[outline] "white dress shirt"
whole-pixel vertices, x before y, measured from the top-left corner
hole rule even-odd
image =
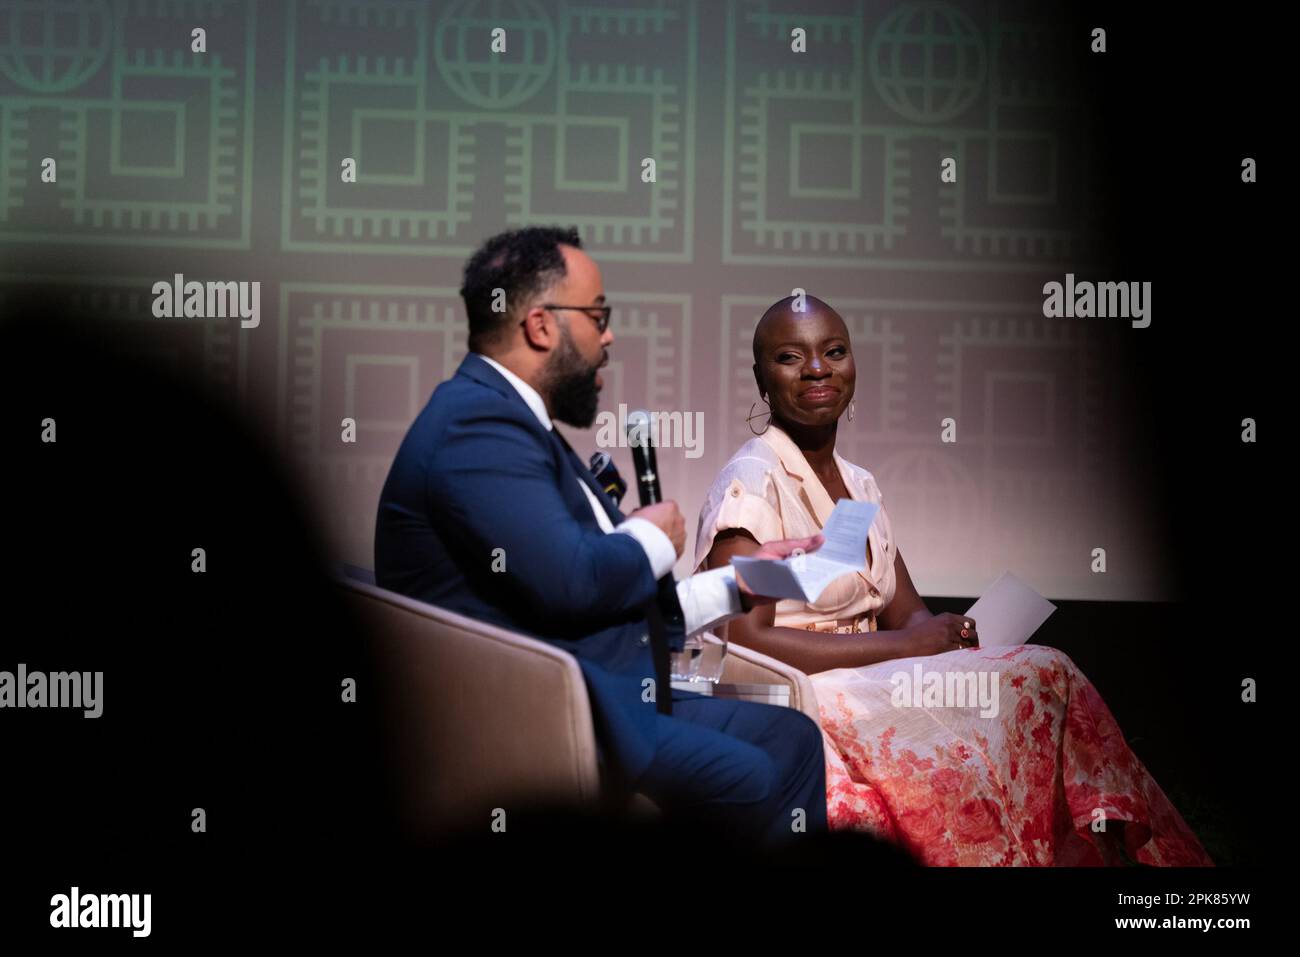
[[[691,635],[744,613],[733,566],[728,565],[721,568],[704,571],[675,583],[684,615],[686,635]],[[670,572],[676,561],[676,550],[668,536],[657,526],[645,519],[631,516],[615,527],[587,484],[574,476],[587,497],[599,524],[606,533],[622,533],[632,536],[644,549],[656,580]],[[480,353],[480,357],[497,369],[516,390],[548,431],[554,428],[541,395],[526,382],[495,360]]]

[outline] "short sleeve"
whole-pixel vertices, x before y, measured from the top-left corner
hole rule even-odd
[[[766,497],[751,491],[738,477],[733,479],[709,500],[706,511],[702,512],[697,534],[696,567],[701,567],[718,533],[731,529],[745,529],[760,544],[783,538],[783,525],[778,511]]]

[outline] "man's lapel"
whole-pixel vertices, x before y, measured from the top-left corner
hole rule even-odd
[[[623,521],[625,517],[595,480],[590,470],[582,461],[557,428],[552,428],[551,433],[559,443],[566,453],[566,457],[577,472],[579,477],[593,492],[604,509],[612,524],[616,526]]]

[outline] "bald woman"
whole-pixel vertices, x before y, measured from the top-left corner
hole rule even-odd
[[[808,674],[817,692],[826,753],[830,827],[865,830],[898,842],[924,863],[940,865],[1059,865],[1139,863],[1180,866],[1213,864],[1199,842],[1129,746],[1097,690],[1062,651],[1037,645],[981,650],[976,620],[929,611],[911,580],[873,474],[835,451],[839,423],[852,428],[856,374],[848,326],[826,302],[812,297],[781,299],[766,311],[754,329],[753,369],[758,398],[771,409],[749,425],[756,435],[737,450],[711,486],[698,522],[696,561],[701,570],[757,553],[760,542],[815,535],[841,497],[881,505],[867,537],[866,571],[837,578],[814,602],[787,600],[761,606],[725,625],[727,640],[789,663]],[[918,705],[914,697],[897,695],[895,675],[913,676],[915,665],[948,681],[949,671],[997,682],[997,707]],[[1099,811],[1109,824],[1103,833],[1092,830]]]

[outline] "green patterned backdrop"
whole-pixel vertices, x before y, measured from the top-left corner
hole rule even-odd
[[[859,372],[855,420],[841,429],[840,452],[874,472],[921,593],[975,595],[1008,567],[1053,598],[1155,598],[1167,595],[1160,544],[1122,478],[1124,447],[1107,426],[1134,400],[1110,358],[1130,333],[1127,323],[1077,323],[1042,317],[1042,283],[1101,265],[1086,112],[1065,66],[1086,36],[1047,21],[1048,4],[738,0],[364,2],[215,0],[5,0],[0,9],[0,292],[54,277],[105,324],[148,324],[160,359],[201,375],[273,435],[305,477],[340,558],[369,566],[377,494],[402,434],[435,385],[453,372],[467,348],[457,291],[464,259],[488,235],[520,224],[575,224],[604,273],[616,337],[601,404],[700,413],[705,441],[699,459],[664,449],[659,460],[691,528],[714,472],[749,435],[751,331],[762,309],[797,286],[832,303],[849,323]],[[261,323],[245,329],[234,319],[154,318],[151,287],[179,272],[188,280],[261,282]],[[1091,549],[1107,548],[1109,575],[1090,572]],[[956,419],[958,442],[940,443],[940,422]],[[357,442],[340,441],[343,418],[357,420]],[[940,181],[942,159],[956,159],[957,182]],[[568,433],[578,451],[591,452],[595,435]],[[506,51],[492,52],[492,29],[505,30]],[[55,182],[42,179],[45,157],[57,161]],[[194,28],[206,31],[206,51],[192,50]],[[806,53],[791,50],[794,30],[806,35]],[[356,182],[341,176],[347,158],[356,161]],[[645,159],[654,159],[655,182],[642,180]]]

